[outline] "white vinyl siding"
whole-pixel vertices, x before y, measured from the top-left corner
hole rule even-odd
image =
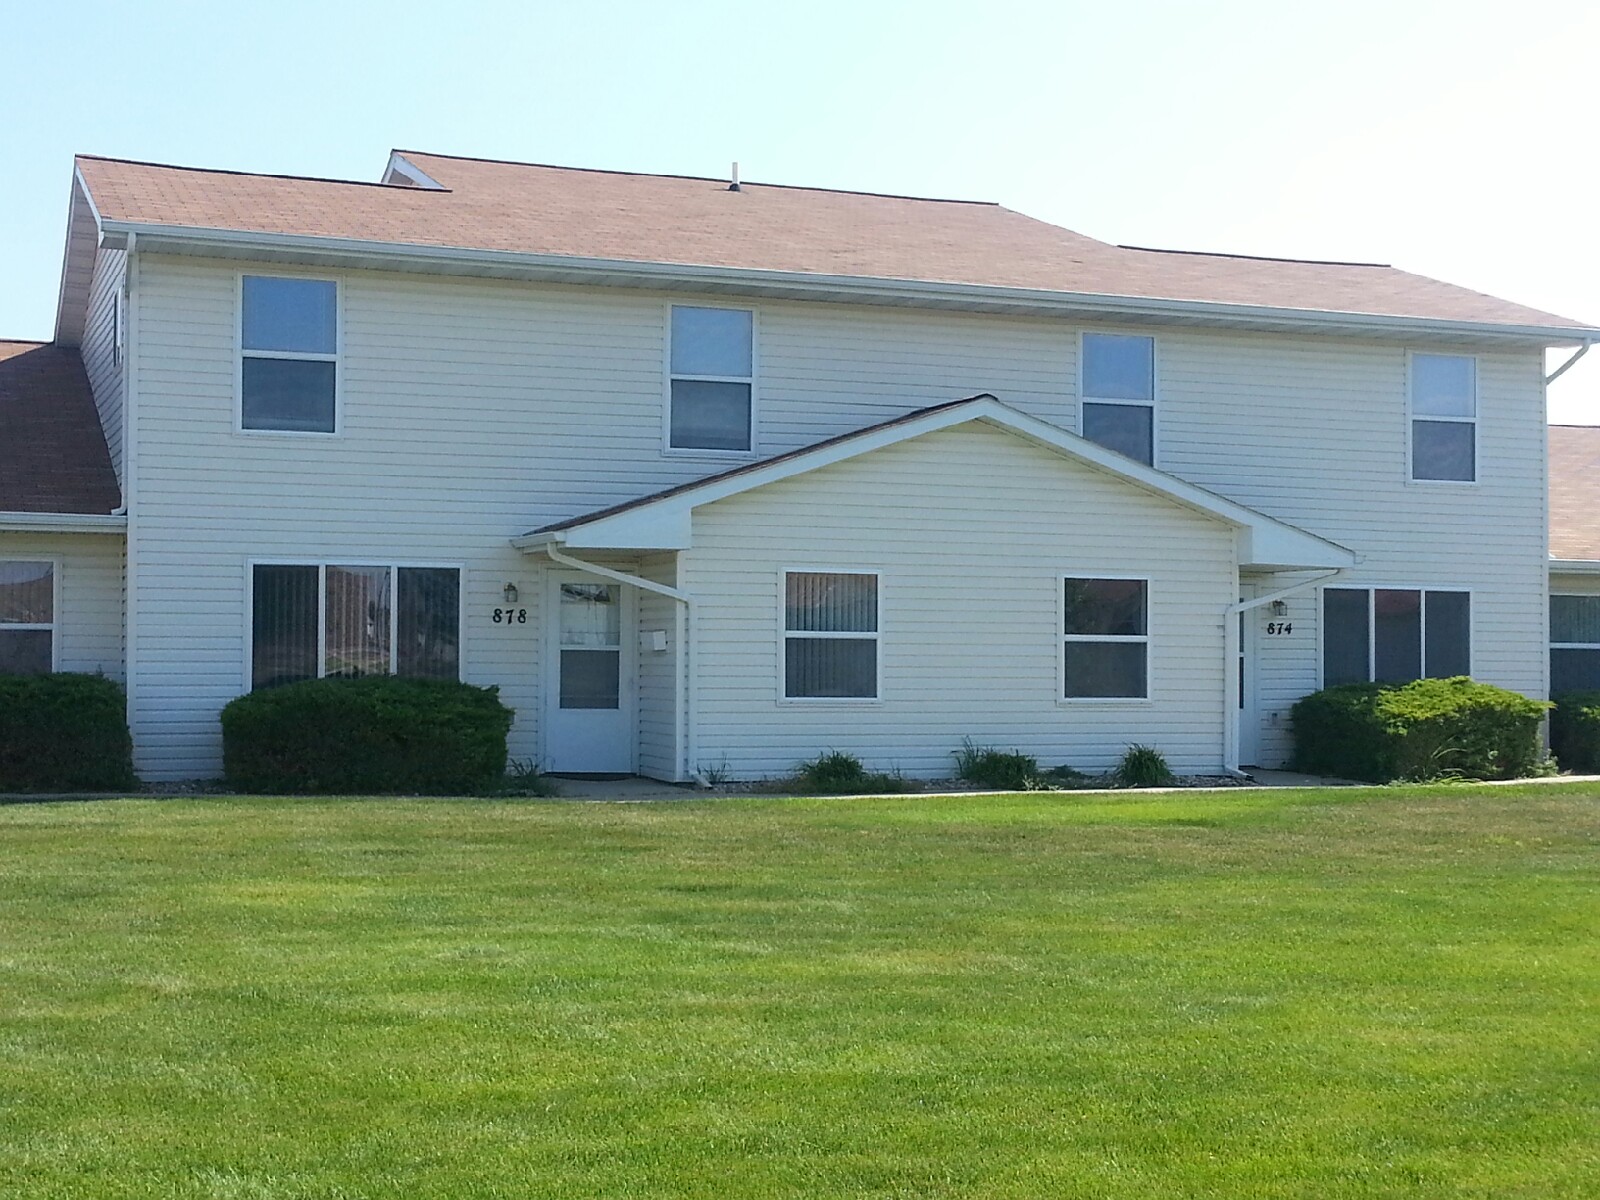
[[[1132,741],[1157,744],[1181,771],[1220,769],[1225,689],[1220,620],[1235,588],[1232,529],[993,428],[978,424],[935,433],[706,506],[695,513],[695,547],[682,555],[683,584],[698,596],[700,753],[703,762],[727,763],[734,776],[778,776],[822,750],[858,753],[870,766],[926,777],[947,776],[961,738],[1022,749],[1049,765],[1106,770]],[[784,702],[777,693],[783,662],[771,630],[782,625],[782,589],[773,582],[796,562],[842,569],[852,560],[868,562],[884,581],[880,702],[845,706]],[[1150,578],[1150,625],[1161,631],[1162,661],[1147,703],[1060,704],[1061,591],[1063,562],[1094,562],[1100,572]],[[1061,514],[1112,513],[1118,522],[1062,519]]]
[[[52,651],[55,671],[99,673],[120,681],[124,677],[122,635],[122,537],[116,534],[59,534],[0,532],[0,561],[51,561],[55,572],[52,622]]]
[[[719,466],[698,455],[663,455],[664,353],[670,304],[695,301],[659,293],[370,272],[343,274],[342,437],[237,439],[229,399],[236,385],[235,264],[141,254],[138,330],[140,489],[131,601],[136,607],[134,717],[139,770],[157,779],[208,775],[221,764],[216,712],[242,685],[246,560],[310,555],[321,561],[465,561],[466,679],[497,684],[516,713],[512,755],[537,758],[544,600],[535,565],[507,544],[512,535],[700,477]],[[1472,489],[1409,484],[1406,348],[1339,338],[1162,328],[1159,347],[1161,468],[1360,552],[1364,561],[1339,581],[1472,587],[1476,676],[1533,695],[1545,694],[1548,651],[1544,544],[1542,358],[1536,350],[1477,353],[1480,442],[1495,449]],[[1077,429],[1078,329],[1068,320],[762,300],[759,325],[760,453],[778,454],[931,404],[985,392],[1050,423]],[[1264,759],[1288,754],[1288,706],[1317,685],[1319,624],[1315,591],[1289,598],[1292,637],[1262,637],[1260,616],[1249,617],[1261,695]],[[1058,542],[1094,520],[1123,543],[1148,539],[1122,508],[1046,510],[1015,495],[1016,509],[985,524],[990,542],[1008,542],[1013,524],[1054,528],[1035,656],[1054,707],[1057,579],[1071,567]],[[770,614],[761,631],[766,701],[776,692],[775,573],[802,560],[798,540],[760,579]],[[506,581],[518,582],[531,622],[521,627],[486,623]],[[929,537],[920,510],[892,492],[864,509]],[[829,543],[810,562],[851,562],[876,557]],[[1258,594],[1292,581],[1265,575],[1249,581]],[[1189,745],[1202,741],[1180,713],[1173,726]],[[1008,741],[1007,719],[984,720],[995,741]],[[1164,633],[1155,689],[1165,688]],[[960,519],[964,537],[976,537],[977,519]]]
[[[678,777],[677,765],[679,685],[682,648],[678,637],[678,601],[644,589],[637,589],[637,626],[641,640],[636,669],[637,679],[638,769],[641,774],[657,779],[674,780]],[[643,557],[634,572],[640,577],[668,586],[677,586],[675,555],[664,554]],[[663,635],[667,647],[661,651],[643,643],[654,632]],[[687,764],[692,770],[716,764]]]
[[[124,369],[117,341],[126,339],[126,313],[120,302],[126,278],[126,254],[123,250],[101,249],[97,251],[80,353],[91,388],[113,467],[121,484],[123,480],[123,433]]]

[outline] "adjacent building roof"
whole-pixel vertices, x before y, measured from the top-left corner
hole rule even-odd
[[[387,183],[363,183],[194,169],[85,156],[78,159],[79,172],[101,222],[132,228],[166,227],[598,260],[1008,289],[1063,294],[1594,332],[1575,321],[1379,264],[1316,262],[1154,250],[1111,245],[988,202],[954,201],[750,183],[731,191],[727,180],[578,169],[395,151]]]
[[[1600,426],[1552,425],[1549,430],[1549,495],[1550,557],[1557,560],[1600,561]]]
[[[121,505],[121,496],[83,364],[77,352],[48,344],[0,340],[0,513],[108,514]]]

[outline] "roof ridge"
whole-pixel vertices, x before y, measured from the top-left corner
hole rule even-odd
[[[79,153],[75,155],[75,160],[87,160],[203,174],[262,179],[278,179],[302,182],[313,182],[380,189],[389,191],[450,193],[451,189],[445,187],[420,189],[412,185],[393,184],[373,181],[267,172],[256,172],[221,168],[199,167],[110,156]]]
[[[724,177],[623,170],[439,153],[430,151],[395,148],[390,153],[403,156],[410,155],[484,164],[652,179],[670,179],[728,185],[730,180]],[[740,188],[754,187],[903,200],[930,203],[1001,207],[1000,202],[957,198],[921,196],[854,189],[764,182],[740,178]]]
[[[1177,255],[1251,261],[1276,262],[1323,266],[1341,266],[1386,269],[1391,270],[1396,269],[1392,263],[1302,258],[1194,250],[1172,249],[1122,244],[1117,244],[1118,249],[1144,253]]]

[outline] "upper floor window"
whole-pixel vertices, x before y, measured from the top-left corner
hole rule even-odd
[[[0,674],[46,674],[54,669],[55,598],[55,567],[51,561],[0,561]]]
[[[1323,637],[1324,687],[1360,682],[1403,683],[1425,677],[1440,678],[1471,674],[1470,596],[1466,591],[1328,587],[1323,592],[1324,630]]]
[[[338,360],[338,286],[332,281],[272,276],[244,276],[242,280],[241,347],[241,427],[246,430],[312,433],[334,433],[336,429],[336,399]]]
[[[675,449],[747,452],[753,449],[754,317],[752,310],[680,306],[671,307],[668,447]]]
[[[1476,478],[1476,442],[1477,388],[1475,359],[1469,356],[1413,353],[1410,357],[1411,473],[1412,480],[1473,482]]]
[[[1153,337],[1121,334],[1084,333],[1082,337],[1082,393],[1080,433],[1087,439],[1149,465],[1154,462],[1155,406],[1155,342]]]

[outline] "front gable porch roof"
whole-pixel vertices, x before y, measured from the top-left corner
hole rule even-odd
[[[991,426],[1236,529],[1240,567],[1294,570],[1342,568],[1354,565],[1358,557],[1349,549],[1265,515],[1167,473],[1142,464],[1011,407],[988,393],[929,407],[806,447],[537,529],[511,540],[517,549],[536,550],[548,545],[585,550],[686,550],[692,547],[692,513],[698,507],[926,435],[976,421]]]

